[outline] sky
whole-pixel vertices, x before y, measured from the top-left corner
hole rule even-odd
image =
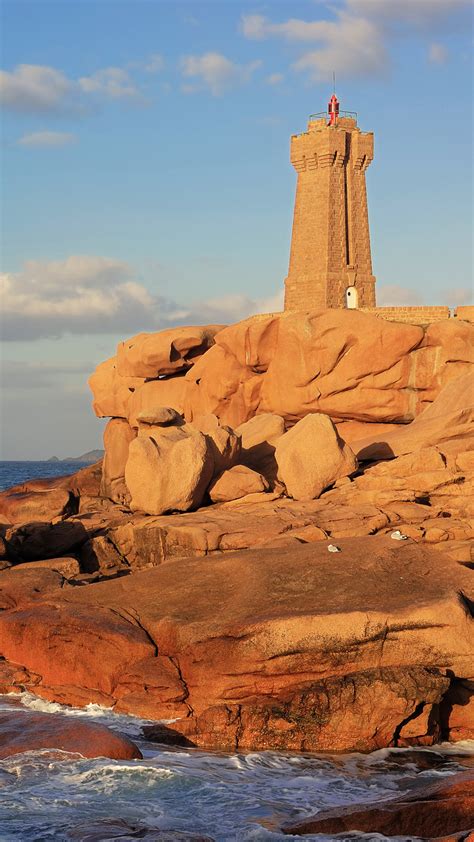
[[[375,158],[367,173],[373,264],[379,304],[466,304],[472,302],[472,6],[471,0],[275,0],[271,2],[175,0],[3,0],[0,86],[2,203],[0,303],[2,307],[2,459],[35,459],[75,455],[100,446],[104,424],[93,416],[87,378],[98,363],[113,355],[118,341],[134,334],[182,324],[231,323],[252,313],[281,310],[283,283],[287,272],[296,176],[289,162],[289,136],[304,130],[310,113],[326,110],[334,70],[341,109],[358,112],[358,126],[375,134]]]

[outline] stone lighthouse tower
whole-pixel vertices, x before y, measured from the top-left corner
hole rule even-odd
[[[334,93],[328,105],[328,116],[323,113],[310,116],[307,131],[291,137],[291,161],[298,175],[288,277],[285,282],[285,310],[305,310],[321,308],[351,308],[375,306],[375,280],[372,270],[365,173],[373,158],[373,133],[359,131],[356,113],[339,111],[339,103]]]

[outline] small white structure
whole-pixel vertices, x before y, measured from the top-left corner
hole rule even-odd
[[[358,309],[358,292],[355,286],[350,286],[346,288],[345,296],[346,308],[349,309]]]

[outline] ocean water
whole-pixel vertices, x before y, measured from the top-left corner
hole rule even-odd
[[[69,475],[74,473],[81,468],[85,467],[87,463],[72,462],[68,461],[60,462],[36,461],[0,461],[0,491],[35,478],[50,478]]]
[[[119,818],[153,828],[200,832],[220,842],[282,842],[289,839],[328,840],[382,840],[388,838],[377,834],[312,835],[304,837],[285,836],[279,829],[282,824],[312,815],[324,808],[384,799],[452,774],[462,769],[467,757],[474,757],[474,742],[440,746],[421,750],[386,749],[368,754],[325,755],[272,752],[225,753],[164,747],[142,740],[141,730],[145,721],[93,705],[83,709],[65,708],[24,693],[18,696],[0,696],[0,711],[11,709],[12,703],[26,718],[31,710],[45,712],[53,717],[61,711],[72,717],[85,717],[128,735],[138,744],[144,756],[141,761],[114,761],[102,758],[91,759],[52,750],[26,752],[0,761],[0,842],[68,842],[70,829],[87,821],[99,819]],[[0,466],[0,489],[35,477],[56,476],[72,473],[82,467],[78,463],[2,462]],[[408,837],[391,837],[392,842]]]
[[[153,828],[200,832],[222,842],[277,842],[300,838],[282,834],[279,829],[283,823],[309,816],[326,807],[379,800],[440,779],[461,770],[463,758],[474,752],[474,743],[444,744],[433,749],[383,750],[369,754],[324,755],[271,752],[255,752],[231,754],[164,747],[144,741],[140,735],[144,720],[119,714],[92,704],[85,709],[64,708],[24,693],[19,696],[0,696],[0,712],[20,703],[21,715],[27,717],[30,710],[43,711],[53,716],[62,711],[72,717],[85,717],[127,734],[138,744],[144,756],[144,760],[114,761],[104,758],[88,759],[58,751],[36,751],[23,753],[0,761],[0,842],[67,842],[69,830],[87,821],[114,817],[141,823]],[[387,838],[376,834],[346,834],[342,836],[312,835],[303,838],[328,842],[332,839],[380,840]]]

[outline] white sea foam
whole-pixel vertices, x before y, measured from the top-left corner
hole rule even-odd
[[[282,842],[293,837],[284,835],[278,830],[282,824],[303,819],[325,808],[340,805],[378,801],[458,771],[460,758],[474,753],[474,741],[425,748],[385,749],[369,754],[323,755],[269,752],[229,754],[159,746],[138,738],[145,720],[116,713],[94,704],[80,710],[37,699],[29,693],[17,697],[0,697],[0,710],[14,707],[26,716],[34,709],[55,715],[84,716],[126,733],[137,741],[146,758],[140,761],[113,761],[103,758],[87,759],[51,750],[30,752],[9,758],[0,763],[0,769],[4,770],[0,803],[0,842],[38,842],[68,842],[67,829],[86,820],[117,817],[133,822],[139,818],[146,826],[198,831],[220,842]],[[386,840],[378,834],[345,834],[341,837],[308,836],[320,842],[332,840]]]

